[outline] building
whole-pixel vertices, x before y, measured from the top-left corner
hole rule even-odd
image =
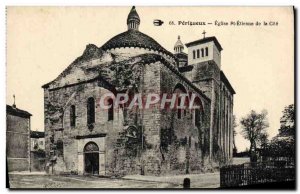
[[[32,115],[28,112],[17,108],[15,103],[11,106],[6,104],[6,127],[7,125],[6,132],[6,153],[8,168],[8,172],[15,171],[30,171],[30,119]]]
[[[174,54],[168,51],[152,38],[139,31],[140,18],[134,6],[127,17],[128,30],[113,37],[100,47],[92,44],[87,45],[85,51],[54,80],[42,86],[44,90],[46,157],[48,161],[49,173],[66,173],[112,175],[137,174],[148,174],[157,175],[177,173],[181,174],[208,171],[220,165],[229,163],[232,157],[233,141],[232,121],[233,111],[233,96],[235,92],[221,69],[221,54],[222,48],[216,37],[206,37],[186,44],[189,53],[184,53],[184,46],[179,37],[174,47]],[[196,94],[194,101],[198,106],[194,109],[175,109],[160,108],[160,104],[156,104],[150,109],[129,109],[127,105],[113,106],[115,98],[107,99],[106,103],[112,106],[106,111],[100,107],[101,97],[108,94],[115,96],[121,93],[125,93],[132,96],[137,93],[143,96],[150,93],[163,94],[186,94],[188,102],[192,101],[189,94]]]

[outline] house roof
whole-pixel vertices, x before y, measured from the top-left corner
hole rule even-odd
[[[29,117],[33,115],[28,112],[24,110],[19,109],[15,107],[8,105],[6,105],[6,110],[7,114],[8,114],[21,117],[26,118],[31,118]]]
[[[211,36],[213,37],[207,37],[194,41],[190,42],[186,44],[184,44],[188,47],[190,47],[196,45],[205,43],[213,41],[220,52],[221,51],[224,49],[222,47],[215,36]]]
[[[45,132],[37,131],[30,131],[30,137],[33,138],[44,138],[45,136]]]
[[[236,93],[232,86],[225,75],[223,71],[222,70],[220,74],[221,80],[224,84],[225,84],[232,94],[236,94]]]

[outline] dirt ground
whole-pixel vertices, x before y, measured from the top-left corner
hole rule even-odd
[[[99,188],[108,189],[145,189],[156,188],[160,189],[183,188],[183,179],[187,177],[191,179],[191,188],[219,188],[219,173],[209,173],[211,174],[191,175],[182,175],[161,177],[149,176],[132,175],[121,178],[116,179],[110,178],[94,177],[80,176],[62,176],[39,174],[30,175],[26,174],[9,174],[10,188],[23,188],[27,189],[31,188],[40,189],[59,189],[66,188],[73,189],[77,188],[88,189],[95,189]]]

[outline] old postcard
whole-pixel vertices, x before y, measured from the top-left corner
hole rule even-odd
[[[295,189],[295,142],[294,71],[295,67],[294,52],[294,7],[147,7],[139,6],[117,7],[20,7],[8,6],[7,10],[6,53],[7,57],[6,122],[6,156],[8,187],[14,189],[26,189],[30,188],[49,189],[77,188],[82,189],[155,189],[257,189],[261,188],[278,189]]]

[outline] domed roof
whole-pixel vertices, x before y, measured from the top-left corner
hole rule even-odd
[[[176,43],[175,44],[174,48],[179,47],[185,48],[184,47],[184,46],[180,39],[180,36],[178,36],[178,39]]]
[[[174,57],[172,53],[168,51],[152,38],[145,34],[139,31],[137,26],[135,25],[140,23],[140,19],[135,8],[135,6],[133,6],[127,18],[127,24],[129,24],[129,26],[128,30],[115,36],[105,43],[101,48],[103,51],[116,48],[135,47],[141,48],[148,49],[164,53],[172,57]]]
[[[139,24],[140,22],[140,18],[135,8],[135,6],[133,6],[127,18],[127,25],[128,23],[129,25],[130,21],[134,20],[138,22]]]
[[[173,54],[165,49],[157,42],[152,38],[145,34],[139,31],[135,30],[129,30],[120,34],[119,34],[112,38],[108,41],[101,47],[103,50],[107,50],[115,48],[130,47],[134,47],[145,48],[157,51],[162,52],[168,55],[173,56]]]

